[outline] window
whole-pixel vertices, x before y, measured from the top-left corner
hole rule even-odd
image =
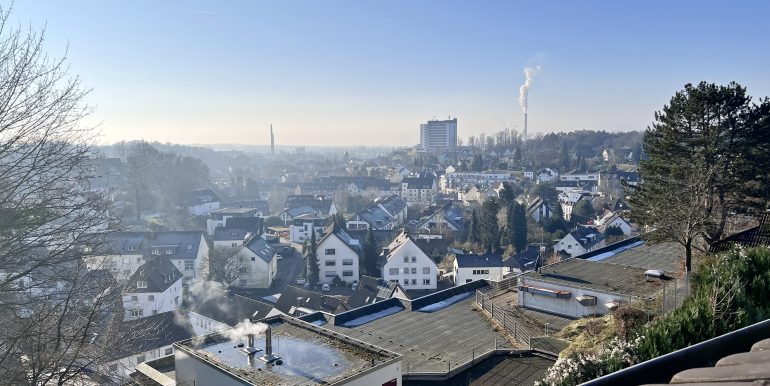
[[[154,295],[148,295],[148,301],[154,301],[155,299],[154,300]]]
[[[411,268],[411,274],[417,274],[417,268]]]
[[[137,257],[136,262],[138,264],[140,264],[142,259],[141,257]]]
[[[409,284],[409,280],[407,279],[403,279],[403,285],[406,286]]]
[[[139,364],[145,362],[145,355],[138,355],[136,358],[136,363]]]
[[[152,252],[153,255],[160,255],[160,250],[158,249],[153,249]]]
[[[353,265],[353,259],[344,259],[343,258],[342,265],[346,266]]]
[[[136,282],[138,283],[136,284],[137,288],[147,288],[147,282],[145,281],[140,281],[142,280]]]
[[[571,244],[566,247],[569,249],[571,249],[572,245]]]
[[[430,279],[423,279],[423,285],[430,285],[431,281]],[[465,282],[467,282],[471,279],[466,279],[469,280]]]
[[[239,273],[246,273],[247,271],[245,267],[240,267],[239,269]]]
[[[143,310],[139,309],[140,310],[130,310],[130,316],[138,318],[139,317],[143,317]]]
[[[411,258],[411,262],[414,263],[416,263],[416,256],[412,256]]]
[[[405,257],[403,258],[404,262],[404,263],[408,263],[409,261],[409,257]]]
[[[173,254],[173,250],[171,249],[166,249],[166,254],[169,255]]]
[[[343,271],[343,276],[346,277],[352,277],[353,275],[353,271]]]
[[[171,355],[173,352],[173,348],[166,348],[164,353],[166,354],[164,355]]]
[[[194,261],[190,260],[185,260],[184,266],[185,270],[193,270],[194,268]]]
[[[430,274],[430,267],[423,267],[422,269],[422,273],[425,274]]]
[[[409,268],[403,268],[403,273],[405,274],[409,274]]]
[[[399,269],[397,268],[390,268],[389,270],[389,274],[392,275],[398,275],[399,273]]]
[[[333,249],[325,249],[325,255],[334,255],[336,254],[336,250],[332,248]]]
[[[237,248],[237,244],[238,243],[235,242],[231,243],[231,247],[235,248],[236,246]]]
[[[324,265],[327,266],[336,266],[336,261],[334,260],[325,260]]]
[[[416,279],[411,279],[411,283],[412,285],[416,285],[417,283],[416,284]]]
[[[251,261],[256,261],[256,256],[251,256]]]
[[[337,276],[337,275],[335,271],[325,271],[325,275],[323,276],[333,278]]]
[[[179,298],[177,295],[174,299],[174,304],[177,305],[179,304]]]

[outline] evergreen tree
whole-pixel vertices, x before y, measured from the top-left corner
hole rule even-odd
[[[515,207],[513,203],[506,204],[506,226],[502,229],[501,244],[504,245],[513,245],[515,237],[515,229],[513,225],[514,221],[513,217],[515,212]]]
[[[690,272],[693,248],[707,249],[710,244],[722,238],[729,213],[746,211],[752,207],[763,207],[767,204],[770,137],[768,126],[770,111],[770,100],[764,99],[758,105],[752,103],[744,88],[734,82],[724,87],[703,82],[696,86],[688,84],[673,96],[669,104],[655,114],[655,123],[644,132],[643,149],[648,159],[640,161],[639,174],[644,183],[629,188],[633,220],[640,224],[654,227],[655,231],[643,235],[649,241],[676,241],[685,247],[685,267]]]
[[[559,152],[559,157],[558,166],[559,168],[563,168],[563,170],[569,170],[571,165],[571,164],[566,144],[563,144],[561,149]]]
[[[483,171],[484,167],[484,163],[482,155],[478,154],[473,156],[474,157],[469,168],[473,171],[479,172]]]
[[[475,209],[473,209],[470,222],[469,229],[467,234],[466,241],[472,243],[478,243],[481,241],[478,216]]]
[[[317,243],[315,230],[314,226],[311,232],[311,238],[309,244],[307,256],[308,268],[308,281],[312,287],[317,285],[319,281],[319,277],[320,271],[319,263],[317,255]]]
[[[508,207],[514,203],[517,193],[511,185],[511,184],[507,182],[503,182],[503,188],[500,192],[501,205]]]
[[[498,250],[500,245],[500,230],[497,219],[497,215],[499,211],[499,205],[496,199],[492,198],[485,201],[482,207],[482,212],[479,221],[479,229],[482,246],[486,249],[488,253],[492,253]]]
[[[513,239],[513,245],[517,253],[522,251],[526,248],[527,242],[527,228],[526,211],[524,206],[514,202],[513,208],[514,213],[512,217]]]
[[[340,229],[346,229],[346,221],[342,212],[337,212],[334,217],[334,224],[335,228]]]
[[[370,227],[367,233],[363,249],[363,261],[360,265],[364,270],[367,275],[375,277],[379,277],[378,257],[377,248],[373,232]]]

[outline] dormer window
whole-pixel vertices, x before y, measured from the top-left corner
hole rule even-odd
[[[147,288],[147,281],[137,281],[137,288],[143,289],[141,288]]]
[[[192,244],[188,244],[188,245],[187,249],[190,250],[192,249]]]
[[[166,254],[169,255],[173,254],[173,250],[171,249],[166,249]]]
[[[153,249],[152,252],[153,255],[160,255],[160,250],[158,249]]]

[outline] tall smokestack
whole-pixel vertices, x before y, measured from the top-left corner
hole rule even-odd
[[[519,100],[520,106],[524,114],[524,123],[523,138],[526,139],[527,135],[527,120],[528,100],[528,96],[529,90],[532,85],[534,77],[540,70],[540,66],[533,67],[526,67],[524,70],[525,78],[525,82],[520,88],[520,95]]]
[[[274,144],[275,146],[274,140],[274,136],[272,124],[270,126],[270,130],[271,148],[271,154],[275,154],[275,149]]]

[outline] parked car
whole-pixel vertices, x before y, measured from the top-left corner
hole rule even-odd
[[[304,289],[310,289],[311,287],[311,286],[309,282],[305,282],[303,286]]]
[[[331,288],[329,284],[323,284],[321,288],[322,291],[324,292],[328,292],[332,289]]]
[[[357,280],[355,280],[352,282],[351,289],[355,291],[356,290],[359,283],[359,281]]]
[[[305,284],[306,283],[306,279],[302,277],[298,277],[296,280],[296,284],[301,285]]]
[[[277,254],[276,257],[278,261],[281,261],[283,258],[284,257],[280,254]]]

